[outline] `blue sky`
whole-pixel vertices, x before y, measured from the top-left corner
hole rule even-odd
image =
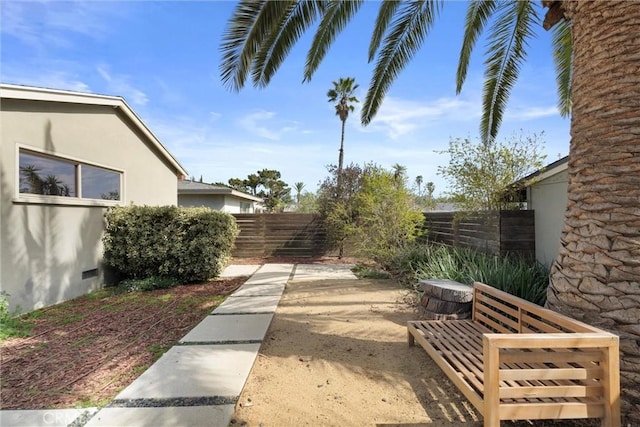
[[[209,182],[226,182],[230,178],[242,178],[263,168],[279,170],[289,186],[301,180],[311,192],[327,174],[325,165],[337,163],[341,124],[325,94],[338,77],[354,77],[360,85],[357,95],[363,102],[373,66],[367,63],[367,47],[378,4],[366,3],[352,24],[341,34],[310,83],[302,84],[302,70],[310,35],[300,40],[266,90],[249,86],[237,94],[225,88],[219,78],[220,44],[226,23],[236,3],[221,1],[174,2],[160,1],[116,2],[1,1],[0,81],[4,82],[122,96],[191,175]],[[369,126],[361,127],[357,110],[347,121],[345,144],[345,164],[372,162],[388,168],[397,163],[406,166],[410,182],[418,175],[436,184],[436,194],[446,191],[446,184],[437,173],[437,166],[448,164],[448,156],[434,152],[446,149],[451,137],[477,137],[480,118],[484,44],[480,41],[461,95],[455,95],[455,74],[460,46],[466,2],[447,2],[436,24],[420,52],[392,86],[379,113]],[[569,120],[561,118],[556,108],[557,102],[549,34],[540,28],[512,95],[499,137],[504,140],[522,129],[524,134],[543,132],[548,163],[569,152]]]

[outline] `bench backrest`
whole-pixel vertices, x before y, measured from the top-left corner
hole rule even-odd
[[[493,331],[500,333],[560,333],[583,332],[602,332],[602,330],[537,305],[479,282],[474,282],[473,320]]]

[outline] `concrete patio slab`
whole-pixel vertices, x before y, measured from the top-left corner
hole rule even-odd
[[[228,298],[212,312],[213,315],[242,314],[274,313],[281,297],[279,296],[266,296],[244,297],[238,297],[232,296]]]
[[[242,297],[265,296],[280,296],[284,293],[285,285],[283,284],[255,284],[245,283],[232,294],[233,297]]]
[[[233,264],[224,268],[220,276],[222,278],[236,277],[245,276],[251,276],[261,265],[237,265]]]
[[[274,314],[255,314],[253,315],[208,316],[193,329],[183,338],[178,342],[182,344],[192,342],[199,343],[207,343],[237,341],[262,341],[271,322]]]
[[[253,276],[244,283],[255,284],[285,284],[289,279],[291,272],[293,269],[293,264],[265,264],[253,274]]]
[[[235,344],[233,345],[216,345],[174,346],[157,361],[146,371],[116,397],[117,400],[128,399],[179,398],[191,397],[239,396],[257,355],[260,344]]]
[[[295,269],[293,280],[298,281],[323,280],[353,280],[357,278],[351,270],[355,265],[349,264],[339,264],[335,265],[323,264],[298,264]]]
[[[67,426],[80,418],[79,425],[84,425],[84,421],[97,412],[97,408],[83,408],[81,409],[58,409],[36,410],[6,410],[0,411],[0,425],[3,427],[48,427]]]
[[[217,405],[213,406],[177,407],[131,408],[104,408],[87,423],[86,427],[111,427],[115,426],[144,427],[221,426],[227,426],[233,417],[234,405]]]

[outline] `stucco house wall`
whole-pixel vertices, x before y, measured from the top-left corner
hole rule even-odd
[[[258,197],[235,190],[228,187],[186,180],[178,183],[178,205],[188,207],[200,207],[202,206],[229,213],[256,213],[260,208],[257,206],[262,206],[262,199]]]
[[[536,259],[543,264],[550,266],[556,258],[559,248],[561,235],[567,203],[568,178],[566,160],[555,166],[550,166],[527,188],[528,209],[534,209],[536,253]]]
[[[103,214],[109,206],[135,204],[158,205],[175,205],[177,201],[177,180],[187,173],[166,150],[121,98],[7,85],[0,85],[0,155],[1,192],[0,197],[0,286],[9,296],[10,307],[28,311],[70,299],[101,287],[103,283],[102,247],[101,240],[104,228]],[[79,171],[87,166],[103,168],[121,175],[119,201],[22,193],[19,188],[20,176],[20,152],[81,164]],[[76,184],[82,185],[78,174]]]

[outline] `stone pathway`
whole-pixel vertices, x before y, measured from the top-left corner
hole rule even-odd
[[[229,277],[253,274],[246,282],[130,385],[117,395],[111,403],[101,410],[94,408],[33,411],[0,411],[0,425],[4,427],[74,426],[139,426],[143,427],[170,426],[227,426],[233,415],[235,405],[251,370],[288,280],[356,279],[348,265],[292,264],[266,264],[262,266],[254,265],[230,265],[221,276]]]

